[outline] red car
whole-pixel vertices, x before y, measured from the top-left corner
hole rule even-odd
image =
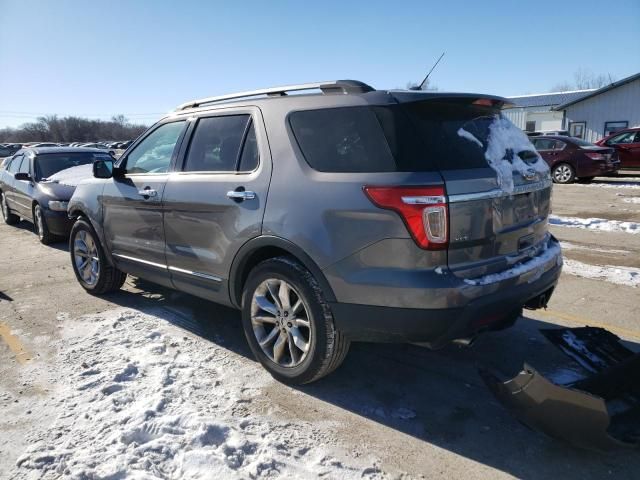
[[[597,145],[615,148],[621,163],[621,168],[640,168],[640,128],[632,128],[616,132],[596,142]]]
[[[531,139],[537,151],[549,165],[553,181],[557,183],[573,183],[576,179],[581,183],[589,183],[594,177],[615,174],[619,168],[620,163],[615,152],[614,148],[598,146],[575,137],[563,136],[539,136]]]

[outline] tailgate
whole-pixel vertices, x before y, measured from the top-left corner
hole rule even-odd
[[[428,152],[436,159],[444,181],[449,203],[449,233],[448,266],[453,273],[463,278],[472,278],[505,270],[517,263],[537,254],[544,246],[547,230],[547,218],[550,212],[551,184],[548,166],[536,151],[526,135],[501,114],[500,105],[487,98],[472,99],[460,98],[409,104],[407,108],[419,128],[421,137],[426,143]]]

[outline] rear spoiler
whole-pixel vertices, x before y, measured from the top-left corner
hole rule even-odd
[[[492,103],[499,108],[509,108],[515,106],[509,99],[498,96],[485,94],[467,93],[448,92],[426,91],[392,90],[388,92],[400,103],[428,100],[439,101],[461,101],[468,100],[469,104],[481,101],[486,100]]]
[[[574,366],[571,370],[580,373],[577,377],[550,381],[526,363],[517,377],[503,381],[495,373],[482,369],[480,374],[486,384],[502,404],[514,414],[517,419],[529,427],[578,447],[600,451],[607,451],[622,447],[636,447],[640,442],[640,353],[634,353],[622,344],[617,336],[602,328],[582,327],[583,328],[541,330],[542,335],[572,359]]]

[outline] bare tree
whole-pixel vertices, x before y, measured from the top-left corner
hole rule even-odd
[[[600,88],[614,82],[615,78],[610,75],[600,74],[595,74],[587,68],[580,68],[573,74],[574,80],[573,82],[565,81],[557,84],[549,91],[553,92],[575,90],[595,89]]]

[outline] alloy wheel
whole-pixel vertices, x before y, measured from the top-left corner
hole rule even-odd
[[[273,362],[282,367],[296,367],[304,361],[310,350],[312,333],[308,308],[295,288],[284,280],[272,278],[264,281],[257,287],[253,294],[251,308],[251,323],[255,337],[265,355]]]
[[[91,234],[84,230],[80,230],[74,239],[73,254],[75,267],[83,282],[89,286],[95,285],[98,280],[100,272],[100,262],[96,243]]]
[[[572,175],[572,171],[570,167],[566,165],[559,165],[554,171],[554,176],[555,180],[559,183],[567,183],[571,179]]]

